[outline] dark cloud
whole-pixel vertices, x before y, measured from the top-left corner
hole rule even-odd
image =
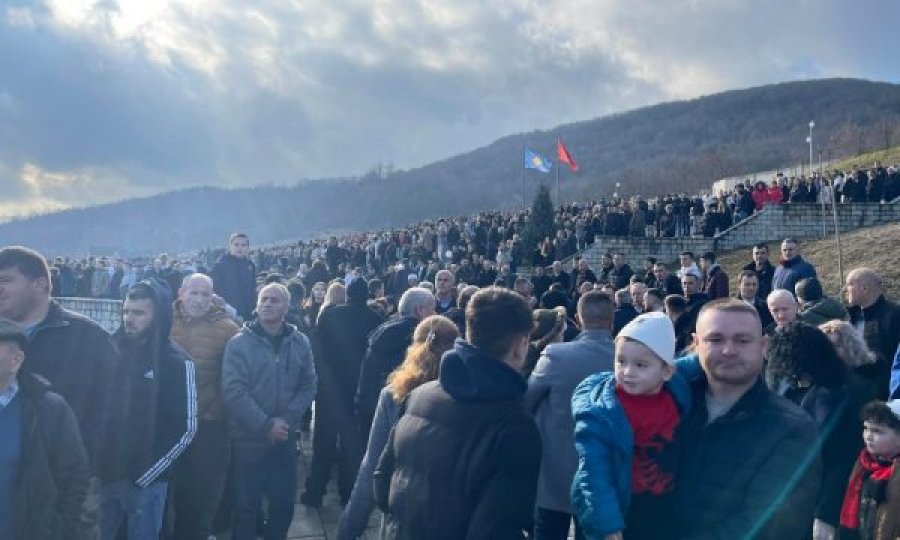
[[[586,0],[414,2],[396,0],[375,3],[258,1],[162,2],[34,0],[5,6],[0,20],[0,195],[28,207],[102,202],[127,196],[198,184],[238,185],[293,182],[302,178],[356,174],[381,161],[409,168],[483,145],[503,135],[585,119],[669,99],[691,97],[727,89],[797,78],[852,76],[884,80],[898,77],[893,33],[886,27],[900,15],[900,4],[887,0],[861,5],[831,0],[803,3],[688,0],[648,4]]]

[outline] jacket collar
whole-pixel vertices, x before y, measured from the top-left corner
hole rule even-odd
[[[769,392],[761,375],[759,376],[753,386],[749,388],[727,412],[712,422],[714,424],[739,422],[748,419],[758,412],[760,403],[766,396]],[[695,397],[699,400],[699,404],[706,412],[706,392],[708,388],[708,381],[705,374],[694,383]]]

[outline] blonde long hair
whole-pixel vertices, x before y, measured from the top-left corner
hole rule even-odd
[[[839,356],[847,367],[853,368],[876,363],[876,356],[869,348],[862,336],[850,323],[840,320],[832,320],[819,325],[819,329],[831,339]]]
[[[449,319],[440,315],[432,315],[421,321],[414,331],[412,344],[408,347],[403,363],[388,376],[387,386],[396,402],[402,402],[412,390],[424,383],[436,379],[439,372],[440,359],[444,353],[452,348],[455,340],[459,335],[458,327]]]

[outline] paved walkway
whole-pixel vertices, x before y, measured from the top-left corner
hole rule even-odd
[[[324,497],[322,506],[317,509],[309,507],[296,503],[294,519],[288,534],[288,539],[321,540],[332,540],[336,538],[336,528],[342,509],[333,479]],[[303,489],[308,472],[312,453],[310,435],[304,434],[301,440],[302,452],[298,461],[298,498]],[[378,538],[378,525],[380,521],[380,513],[376,510],[370,520],[370,529],[363,538],[374,540]]]

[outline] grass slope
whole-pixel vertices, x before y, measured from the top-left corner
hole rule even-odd
[[[900,145],[883,150],[865,153],[854,157],[839,161],[832,166],[828,167],[830,169],[837,169],[843,171],[849,171],[855,164],[861,168],[867,168],[872,167],[873,163],[877,161],[881,162],[882,166],[886,167],[900,163]]]
[[[862,229],[841,235],[842,256],[844,275],[854,268],[864,266],[872,268],[882,276],[888,296],[893,299],[900,299],[900,222],[886,225]],[[801,248],[802,256],[814,265],[828,295],[837,297],[842,286],[838,269],[838,256],[833,234],[824,239],[802,241]],[[736,293],[737,278],[743,266],[752,260],[750,247],[722,253],[719,258],[720,264],[727,272],[733,293]],[[780,242],[770,243],[771,258],[774,265],[780,251]]]

